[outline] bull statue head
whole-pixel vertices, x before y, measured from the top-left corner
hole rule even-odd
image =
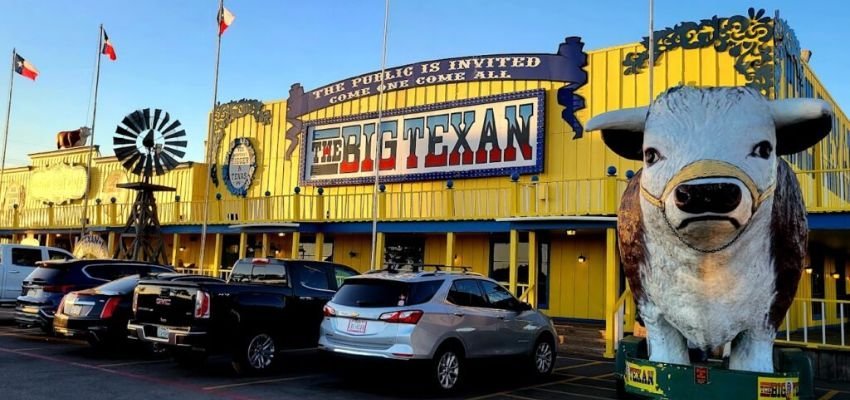
[[[829,133],[833,122],[829,103],[814,99],[768,100],[754,89],[745,87],[698,88],[681,86],[664,91],[650,106],[609,112],[592,118],[585,127],[589,130],[601,130],[605,145],[624,158],[643,162],[643,168],[628,184],[618,214],[619,245],[625,271],[647,330],[651,360],[688,364],[688,345],[711,350],[733,341],[730,368],[755,371],[772,371],[772,340],[794,296],[805,256],[808,232],[805,212],[795,175],[779,156],[794,154],[815,145]]]

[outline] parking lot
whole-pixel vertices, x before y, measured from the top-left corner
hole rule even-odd
[[[21,329],[13,326],[8,308],[0,311],[0,388],[3,399],[47,399],[76,398],[99,399],[163,399],[172,398],[191,399],[306,399],[310,398],[337,399],[435,398],[435,394],[424,389],[423,380],[416,377],[417,369],[389,368],[381,364],[362,364],[331,362],[313,352],[283,354],[287,362],[277,371],[267,376],[239,377],[233,374],[226,357],[213,357],[201,368],[181,368],[164,355],[151,354],[140,349],[129,348],[106,352],[93,351],[85,342],[43,335],[38,329]],[[561,355],[554,376],[541,382],[516,372],[516,367],[507,363],[479,368],[456,398],[473,399],[615,399],[612,361],[601,358]],[[819,399],[850,399],[849,385],[820,382],[816,394]]]

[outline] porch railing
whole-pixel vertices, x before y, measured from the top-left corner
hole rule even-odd
[[[614,215],[628,180],[614,176],[598,178],[549,181],[527,180],[509,181],[503,185],[492,187],[453,187],[449,185],[441,189],[382,191],[378,193],[378,217],[384,221],[491,220],[497,218],[602,215]],[[370,221],[373,217],[372,194],[369,188],[342,187],[323,190],[311,188],[309,193],[298,193],[238,199],[212,199],[209,204],[209,221],[213,224],[257,223],[282,221],[329,222]],[[850,212],[850,170],[834,170],[797,171],[805,205],[810,212]],[[84,206],[76,204],[7,209],[0,211],[0,228],[72,228],[80,226]],[[205,204],[201,201],[159,201],[158,205],[160,222],[165,225],[198,224],[203,218]],[[125,223],[131,210],[131,203],[90,203],[86,215],[91,226],[119,226]]]
[[[848,318],[850,318],[850,300],[819,299],[805,298],[796,298],[789,309],[783,322],[777,334],[777,342],[781,343],[811,347],[837,348],[844,350],[850,350],[850,343]]]

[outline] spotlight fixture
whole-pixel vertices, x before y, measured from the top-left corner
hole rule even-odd
[[[807,274],[812,274],[813,270],[811,267],[807,267],[806,266],[805,271]]]
[[[573,229],[568,229],[567,228],[566,233],[568,236],[572,236],[576,235],[576,231]]]
[[[587,259],[586,258],[584,255],[579,255],[578,258],[578,262],[581,263],[585,263]]]

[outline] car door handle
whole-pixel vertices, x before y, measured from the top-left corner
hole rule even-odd
[[[454,312],[453,315],[459,317],[463,317],[465,314],[458,312]]]
[[[7,272],[10,274],[17,274],[21,272],[16,270],[12,270]]]

